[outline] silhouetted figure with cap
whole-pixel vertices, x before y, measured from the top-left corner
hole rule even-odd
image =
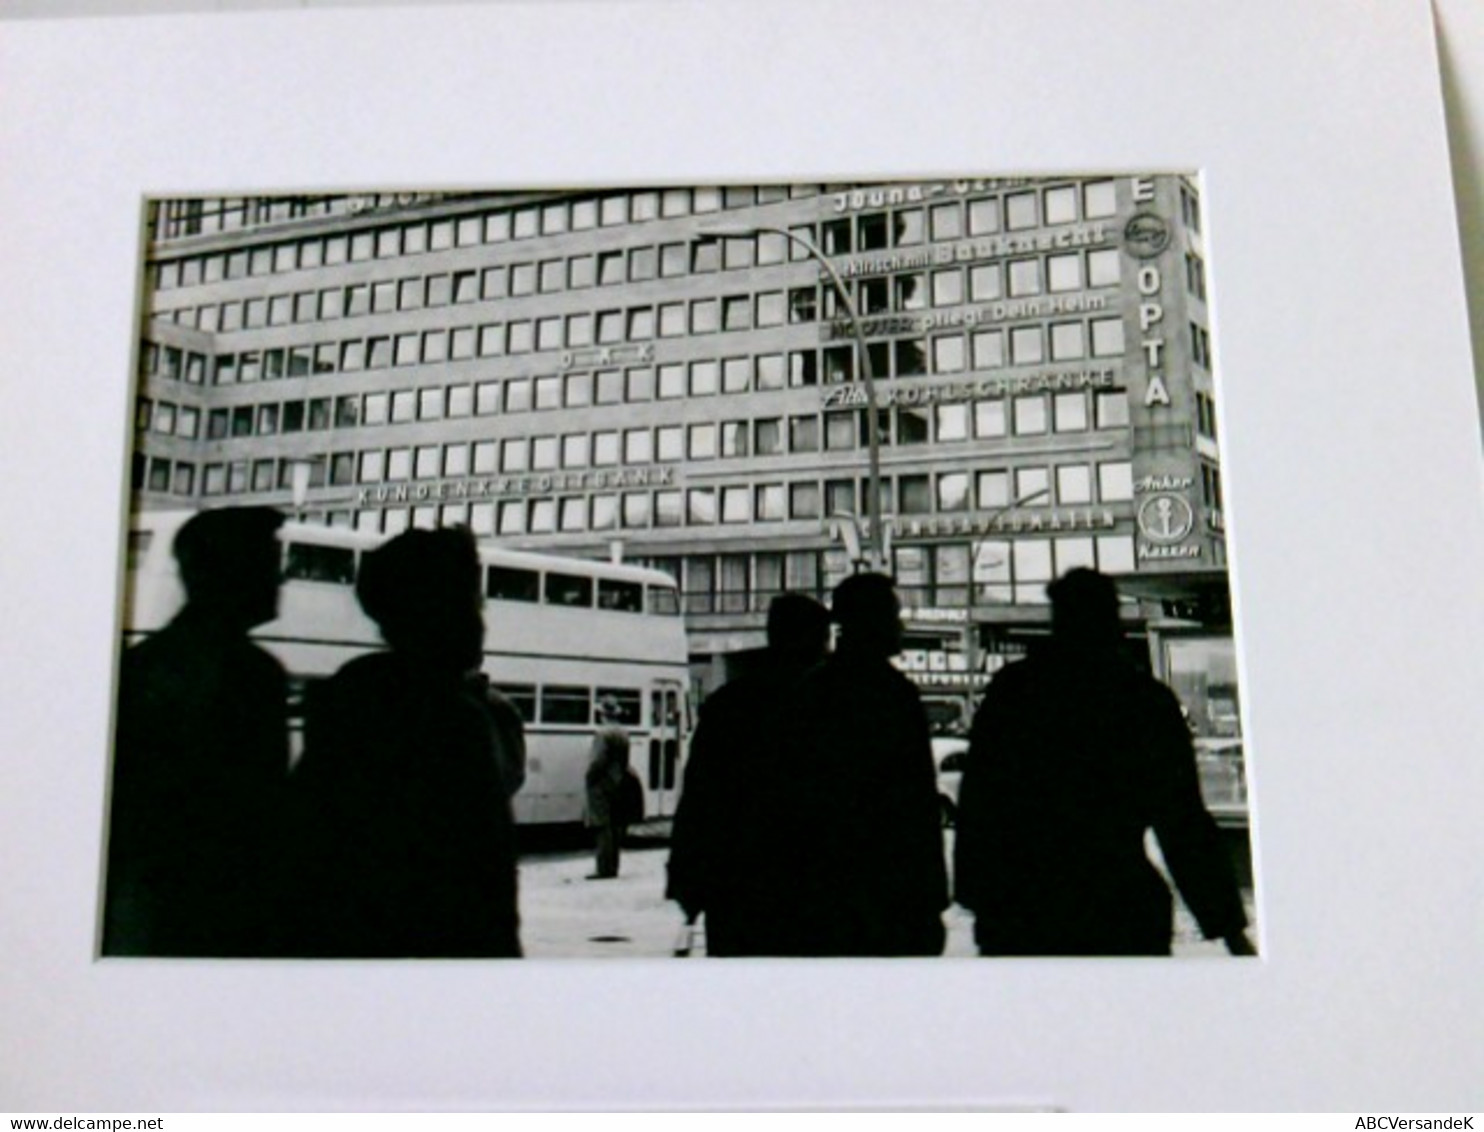
[[[1172,939],[1172,894],[1145,852],[1145,831],[1153,829],[1169,872],[1207,938],[1223,938],[1232,954],[1251,954],[1243,905],[1215,825],[1201,799],[1190,733],[1175,695],[1123,656],[1117,592],[1112,580],[1090,569],[1074,569],[1047,587],[1052,606],[1051,641],[995,675],[975,716],[961,788],[955,847],[955,899],[975,913],[975,936],[982,955],[1168,955]]]
[[[286,718],[286,676],[279,662],[248,639],[249,630],[276,617],[280,575],[279,512],[264,508],[227,508],[198,513],[179,528],[172,546],[187,601],[168,626],[126,651],[121,663],[102,952],[109,955],[198,956],[255,956],[269,953],[275,917],[273,856],[289,764]]]
[[[791,941],[800,911],[789,906],[798,849],[789,832],[809,815],[794,813],[796,771],[788,758],[798,684],[824,658],[829,642],[829,613],[820,603],[803,594],[786,593],[774,598],[768,609],[766,658],[761,668],[727,683],[704,702],[692,741],[673,826],[666,896],[679,903],[692,924],[704,913],[708,956],[787,955],[798,949]]]
[[[311,694],[307,702],[305,752],[292,778],[298,832],[296,872],[299,878],[294,950],[303,955],[334,957],[514,957],[519,955],[515,844],[510,802],[510,759],[501,755],[483,684],[473,677],[483,654],[482,576],[473,535],[465,528],[406,531],[363,556],[355,587],[362,608],[377,623],[389,649],[353,659]]]
[[[642,786],[630,770],[630,739],[621,722],[621,713],[617,703],[610,700],[600,700],[596,708],[598,726],[591,745],[585,776],[585,824],[594,831],[596,844],[595,871],[587,879],[612,879],[619,875],[621,846],[628,824],[642,815],[643,797]],[[633,787],[638,787],[638,814],[634,814]]]
[[[798,796],[806,820],[795,833],[799,908],[797,954],[894,957],[939,955],[946,941],[942,915],[948,903],[945,857],[928,718],[914,684],[890,662],[902,647],[899,603],[890,578],[877,574],[854,574],[835,588],[830,611],[840,630],[834,653],[799,684],[793,753],[796,760]]]

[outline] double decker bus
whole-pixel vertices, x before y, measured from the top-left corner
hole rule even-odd
[[[585,798],[584,778],[599,703],[615,706],[631,740],[632,764],[645,785],[644,820],[670,818],[676,806],[689,727],[687,645],[675,581],[664,572],[622,564],[509,550],[482,543],[479,550],[486,598],[483,673],[518,708],[526,725],[526,781],[512,801],[517,822],[529,825],[580,822]],[[281,527],[282,578],[277,619],[253,630],[253,639],[279,659],[289,673],[291,746],[295,759],[302,748],[304,690],[354,657],[385,646],[374,623],[361,610],[353,590],[361,554],[379,545],[382,538],[350,530],[290,522]],[[192,512],[162,512],[136,514],[128,535],[123,633],[127,645],[165,626],[184,602],[172,549],[174,535]]]

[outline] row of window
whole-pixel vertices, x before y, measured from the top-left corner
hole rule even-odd
[[[483,214],[366,228],[355,232],[294,240],[235,251],[160,261],[155,266],[154,286],[160,290],[469,247],[647,221],[717,212],[726,200],[721,189],[677,189],[550,202]],[[851,215],[798,227],[798,234],[817,244],[826,255],[842,255],[880,250],[1112,217],[1116,212],[1116,193],[1112,179],[928,203]],[[726,266],[741,268],[807,255],[799,248],[790,251],[784,238],[772,233],[757,236],[729,237],[717,242],[735,247],[721,253]],[[201,201],[200,218],[203,229],[208,210]],[[788,193],[780,187],[771,191],[781,201]],[[171,204],[166,207],[167,222],[174,219]],[[213,202],[212,215],[225,215]],[[812,185],[797,195],[812,195]]]
[[[905,611],[918,607],[961,608],[973,604],[1045,603],[1045,584],[1073,568],[1085,567],[1116,575],[1135,570],[1134,539],[1124,534],[984,539],[977,542],[946,542],[935,545],[899,545],[893,548],[891,570]],[[712,554],[650,560],[651,564],[667,570],[681,582],[684,611],[691,614],[762,612],[780,591],[803,592],[822,599],[855,568],[842,549],[823,551],[741,554]]]
[[[320,323],[337,320],[450,307],[615,284],[628,284],[715,269],[708,255],[717,245],[670,245],[415,276],[185,307],[161,313],[181,325],[212,333]],[[1024,298],[1118,285],[1120,278],[1120,252],[1115,248],[1098,248],[867,277],[844,282],[861,314],[901,313],[1009,298]],[[636,311],[647,311],[654,337],[676,332],[689,321],[715,321],[710,330],[775,326],[838,317],[842,312],[833,286],[811,285],[791,289],[700,300],[718,307],[715,314],[692,303],[688,320],[684,302],[556,316],[563,329],[551,348],[584,346],[628,336]],[[758,262],[782,262],[779,258],[758,256]]]
[[[602,491],[557,497],[515,498],[475,504],[469,520],[481,533],[515,535],[814,520],[844,513],[861,514],[866,489],[858,479],[846,478],[665,489],[656,491]],[[963,513],[975,510],[1107,504],[1132,500],[1131,463],[1121,460],[1096,464],[1082,463],[886,476],[881,481],[881,512],[906,516]],[[265,460],[204,464],[199,485],[206,497],[285,490],[292,481],[291,461]],[[140,456],[136,461],[136,487],[155,492],[190,496],[197,485],[193,464]]]
[[[616,467],[724,458],[854,450],[869,446],[864,410],[811,413],[530,436],[362,451],[357,473],[355,452],[333,453],[329,458],[329,482],[338,484],[547,470]],[[984,399],[927,406],[900,406],[877,413],[878,441],[883,447],[942,444],[979,439],[1126,428],[1130,422],[1126,391],[1113,389]],[[353,427],[359,407],[376,395],[250,405],[210,410],[207,415],[207,439],[215,440],[329,429],[332,419],[338,427]],[[145,399],[139,405],[139,426],[159,434],[195,440],[200,435],[201,409]],[[462,404],[471,386],[405,392],[392,402],[393,420],[411,419],[415,400],[433,408],[423,419],[437,419],[458,392]],[[374,409],[379,423],[386,406],[378,402]]]
[[[949,541],[929,546],[899,544],[894,548],[892,566],[904,607],[953,607],[976,603],[1044,603],[1044,583],[1080,565],[1117,575],[1136,569],[1134,539],[1128,534],[1078,534],[1044,537],[1021,534],[1012,539],[985,538],[974,542]],[[819,550],[652,557],[637,560],[670,574],[681,588],[686,613],[764,611],[773,597],[788,590],[826,599],[832,589],[855,569],[842,546]],[[477,534],[494,534],[490,504],[447,504],[440,506],[353,511],[343,510],[308,516],[311,521],[391,535],[408,528],[458,524],[472,525]]]
[[[588,198],[562,200],[503,209],[491,214],[411,223],[398,228],[418,250],[434,250],[654,219],[659,217],[703,213],[813,196],[827,190],[827,185],[782,185],[608,192]],[[273,224],[300,219],[346,215],[354,211],[406,208],[448,198],[448,194],[371,194],[360,196],[308,196],[169,200],[155,205],[150,220],[156,235],[167,238],[235,231],[254,225]]]
[[[744,392],[847,382],[856,377],[856,346],[849,343],[825,348],[637,367],[507,379],[502,397],[486,393],[483,412],[508,412]],[[1127,348],[1123,319],[1111,317],[1028,323],[1005,329],[953,330],[929,336],[909,336],[871,341],[867,348],[873,375],[881,380],[962,373],[975,370],[1121,357]],[[530,347],[530,323],[478,327],[472,327],[323,343],[316,347],[290,347],[219,355],[215,360],[215,382],[220,385],[246,384],[315,374],[357,372],[392,367],[486,358],[505,351],[490,344],[508,330],[510,346],[519,352]],[[1203,329],[1190,324],[1195,349],[1210,342]],[[493,390],[493,382],[478,387]]]

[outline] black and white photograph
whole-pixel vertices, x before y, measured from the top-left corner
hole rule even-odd
[[[0,22],[0,246],[0,523],[6,659],[0,706],[0,1108],[46,1117],[251,1112],[1343,1112],[1345,1125],[1478,1110],[1484,1005],[1479,958],[1484,611],[1479,402],[1482,10],[1464,0],[1054,0],[562,0],[56,0]]]
[[[160,198],[146,203],[125,592],[101,946],[103,956],[398,958],[1254,955],[1250,801],[1223,509],[1218,407],[1199,176],[1154,172],[858,183]]]

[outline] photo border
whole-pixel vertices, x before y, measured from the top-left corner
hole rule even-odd
[[[0,279],[0,332],[12,367],[4,386],[3,588],[13,608],[0,738],[0,840],[10,867],[0,890],[1,1105],[17,1109],[974,1107],[1431,1109],[1479,1107],[1484,989],[1472,975],[1478,952],[1481,765],[1462,759],[1484,731],[1476,656],[1484,625],[1476,568],[1484,556],[1473,379],[1431,20],[1426,3],[1320,4],[1065,0],[1041,6],[935,0],[908,10],[882,0],[747,3],[574,2],[36,22],[0,28],[0,65],[14,109],[0,125],[0,231],[14,258]],[[1194,168],[1203,178],[1233,585],[1256,830],[1262,961],[745,962],[660,968],[660,960],[488,965],[94,960],[126,463],[138,320],[140,212],[144,196],[325,189],[882,179]]]

